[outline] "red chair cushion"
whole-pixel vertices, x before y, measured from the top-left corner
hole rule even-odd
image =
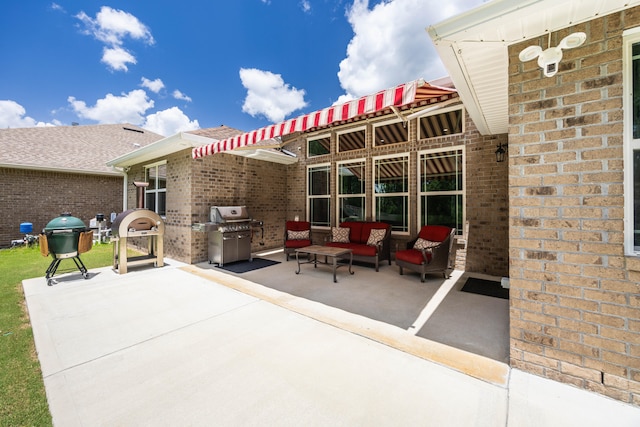
[[[396,252],[396,260],[404,261],[416,265],[420,265],[424,263],[424,259],[421,251],[414,249],[409,249]],[[430,262],[432,254],[431,253],[427,253],[427,258]]]
[[[422,227],[418,236],[420,238],[431,241],[442,242],[447,239],[452,229],[450,227],[438,225],[427,225]]]
[[[286,221],[286,230],[297,231],[301,231],[310,230],[310,222],[302,221]]]

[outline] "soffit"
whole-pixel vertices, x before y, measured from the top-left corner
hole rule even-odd
[[[508,132],[508,46],[552,32],[566,28],[640,4],[640,0],[527,0],[523,1],[503,0],[494,0],[469,11],[429,27],[427,30],[460,96],[472,119],[482,134],[499,134]]]

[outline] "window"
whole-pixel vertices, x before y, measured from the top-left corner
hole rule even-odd
[[[167,167],[166,162],[145,166],[145,179],[149,184],[145,192],[145,207],[161,216],[166,216],[166,175]]]
[[[356,150],[365,148],[365,139],[366,133],[364,127],[356,129],[351,129],[341,132],[337,133],[337,141],[338,151],[341,152]]]
[[[343,162],[337,163],[338,209],[338,218],[340,222],[351,220],[364,221],[365,215],[365,159],[352,161]]]
[[[408,141],[408,130],[407,123],[399,120],[374,125],[374,146],[382,146],[392,144],[400,143]]]
[[[463,231],[465,198],[464,187],[465,172],[464,167],[464,151],[462,147],[455,150],[423,152],[419,154],[419,187],[420,209],[420,225],[443,225],[456,228],[456,234],[462,235]]]
[[[409,159],[408,155],[389,157],[379,157],[373,159],[374,169],[374,192],[375,214],[376,220],[385,222],[391,225],[392,232],[408,232],[409,170]]]
[[[320,156],[321,155],[329,154],[330,150],[330,134],[320,135],[311,137],[307,139],[307,149],[308,157]]]
[[[317,227],[330,227],[330,164],[312,166],[308,167],[308,188],[307,192],[308,210],[308,215],[311,225]]]
[[[624,125],[624,221],[625,226],[624,237],[625,254],[639,256],[640,252],[640,27],[623,32],[623,42],[624,46],[623,57],[623,83],[625,95],[623,99]]]
[[[463,110],[458,106],[456,106],[444,111],[440,110],[436,113],[425,116],[419,118],[419,138],[424,139],[463,133]]]

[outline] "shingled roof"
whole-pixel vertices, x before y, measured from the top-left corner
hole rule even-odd
[[[0,167],[59,171],[114,175],[120,174],[106,165],[108,160],[148,145],[165,137],[131,124],[102,124],[95,125],[43,127],[0,129]]]

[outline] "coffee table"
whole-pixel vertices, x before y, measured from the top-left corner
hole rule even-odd
[[[333,278],[334,283],[337,283],[336,274],[336,269],[339,267],[348,264],[338,264],[338,258],[349,254],[349,273],[353,276],[352,265],[352,260],[353,258],[352,249],[314,245],[295,249],[298,267],[296,274],[300,273],[300,264],[314,263],[314,268],[317,268],[318,261],[317,260],[318,255],[326,257],[324,264],[328,264],[327,258],[332,258]],[[309,254],[309,259],[305,262],[300,262],[299,254]]]

